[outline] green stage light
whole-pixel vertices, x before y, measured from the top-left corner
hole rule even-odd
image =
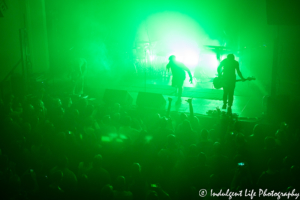
[[[216,56],[214,52],[209,52],[211,51],[206,52],[202,51],[204,52],[201,52],[198,64],[199,65],[195,68],[194,72],[197,78],[213,78],[217,72],[217,69],[219,65],[219,61],[218,61]]]
[[[191,69],[195,68],[198,64],[200,52],[199,53],[199,48],[192,45],[188,43],[181,43],[177,45],[172,45],[170,44],[172,51],[173,52],[169,53],[168,58],[170,55],[174,55],[176,56],[176,60],[183,63],[188,67]]]
[[[183,61],[187,66],[196,67],[194,66],[198,65],[199,57],[199,53],[191,51],[186,51],[184,58],[184,61]]]
[[[201,27],[198,21],[187,15],[177,12],[171,12],[170,11],[151,14],[141,24],[136,34],[135,43],[148,42],[150,45],[150,51],[152,52],[149,58],[151,61],[155,60],[155,63],[164,66],[167,64],[169,55],[175,55],[177,60],[178,61],[183,63],[193,72],[201,63],[202,54],[208,55],[209,53],[211,61],[205,61],[204,66],[216,70],[218,66],[215,53],[212,50],[206,49],[205,45],[213,45],[218,46],[219,42],[210,38]],[[209,73],[211,76],[217,72]],[[157,59],[158,57],[166,59]],[[207,70],[211,72],[211,69]]]

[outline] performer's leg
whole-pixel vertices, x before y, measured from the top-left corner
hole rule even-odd
[[[173,76],[172,78],[172,87],[176,88],[175,89],[175,90],[172,94],[173,96],[173,94],[177,95],[178,93],[178,89],[176,81]]]
[[[182,86],[178,86],[178,98],[176,103],[179,104],[181,103],[182,92],[183,88]]]
[[[228,92],[228,87],[226,86],[227,87],[223,87],[223,105],[222,109],[226,109],[227,104]]]
[[[230,108],[233,104],[234,97],[235,83],[232,83],[228,89],[228,106],[230,106]]]
[[[182,95],[183,88],[184,87],[180,86],[178,88],[178,99],[181,99]]]
[[[178,99],[176,103],[179,104],[181,103],[181,99],[183,90],[184,79],[182,80],[177,80],[178,95]]]
[[[233,104],[234,90],[230,89],[229,93],[228,94],[228,105],[230,108]]]
[[[230,84],[230,85],[228,89],[228,113],[230,114],[232,113],[232,109],[231,108],[233,104],[234,94],[235,87],[235,83],[234,83]]]

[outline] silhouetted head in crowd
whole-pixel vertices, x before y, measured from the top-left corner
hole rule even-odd
[[[29,104],[25,106],[24,110],[24,114],[28,116],[30,116],[34,115],[35,109],[33,105]]]
[[[152,114],[149,118],[150,126],[157,126],[159,124],[161,117],[159,113],[154,113],[156,114]]]
[[[126,189],[126,181],[124,176],[120,176],[118,177],[117,178],[116,183],[114,189],[118,191],[125,191]]]
[[[242,132],[243,134],[243,124],[239,121],[238,120],[234,122],[233,125],[233,131],[236,132]]]
[[[69,97],[62,99],[62,106],[65,108],[70,108],[72,106],[72,102],[73,103],[71,98]]]
[[[72,111],[72,116],[71,114],[72,118],[73,119],[78,120],[80,115],[80,114],[79,110],[75,109],[73,110]]]
[[[190,132],[192,130],[190,122],[188,120],[184,120],[181,126],[181,128],[183,131],[187,131]]]
[[[78,176],[78,183],[80,184],[79,187],[79,188],[83,189],[84,187],[86,190],[89,184],[89,180],[87,175],[85,174],[80,175],[82,176]]]
[[[130,116],[125,116],[123,120],[123,123],[121,123],[125,126],[131,126],[132,124],[132,120]]]
[[[35,185],[36,181],[35,176],[36,176],[35,172],[33,170],[29,170],[31,171],[25,173],[21,178],[21,185],[22,189],[24,189],[26,191],[33,191],[35,189],[36,183]]]
[[[217,155],[221,154],[221,144],[219,142],[215,142],[213,145],[213,148],[214,154],[218,154]]]
[[[119,113],[115,113],[113,114],[112,114],[111,118],[113,122],[118,123],[119,123],[121,118],[121,114]]]
[[[150,191],[148,195],[147,194],[147,199],[145,200],[159,200],[159,199],[158,195],[156,191]]]
[[[94,106],[92,105],[88,105],[86,109],[86,116],[91,116],[93,114],[94,110]]]
[[[110,125],[111,123],[111,119],[110,115],[107,115],[103,117],[102,122],[106,125]]]
[[[298,181],[297,177],[298,178],[300,174],[300,168],[297,166],[294,165],[290,168],[291,176],[297,179],[297,181]]]
[[[241,145],[245,145],[246,141],[245,137],[242,133],[238,133],[237,135],[236,133],[235,141],[236,139],[236,144],[240,146]]]
[[[294,157],[290,156],[286,156],[283,160],[283,163],[284,167],[289,168],[291,168],[294,164],[295,160],[294,162]]]
[[[206,163],[206,156],[202,151],[198,156],[198,162],[200,166],[204,166]]]
[[[93,160],[93,167],[96,168],[101,168],[103,163],[103,159],[101,155],[99,154],[95,156]]]
[[[5,106],[6,106],[10,105],[10,107],[15,97],[13,96],[15,95],[7,94],[9,95],[5,95],[3,99],[3,102]]]
[[[197,127],[201,124],[199,124],[199,120],[198,117],[195,116],[191,118],[191,123],[194,129],[195,128],[199,128]]]
[[[134,163],[131,168],[131,174],[133,178],[139,178],[141,175],[141,167],[139,163]]]
[[[220,183],[222,182],[220,176],[219,176],[215,174],[211,174],[210,177],[210,188],[216,188],[220,189],[222,184]]]
[[[22,105],[21,103],[15,103],[12,108],[14,112],[15,111],[19,113],[22,113],[23,110]]]
[[[277,130],[276,134],[275,132],[275,137],[282,142],[285,141],[286,137],[286,132],[283,130],[279,130],[281,129]]]
[[[217,138],[217,133],[215,129],[211,129],[209,132],[209,139],[213,141],[214,142],[216,142],[218,137]]]
[[[36,107],[40,109],[44,109],[45,108],[44,103],[42,100],[37,100],[36,105]]]
[[[25,137],[27,134],[30,134],[32,129],[31,126],[31,124],[29,123],[24,123],[22,124],[23,132],[25,133]]]
[[[55,171],[52,177],[53,182],[54,184],[58,184],[62,181],[63,177],[63,172],[60,170],[56,171]]]
[[[268,161],[268,170],[273,171],[275,171],[279,169],[280,167],[280,162],[276,159],[270,158]]]
[[[60,98],[57,98],[53,99],[53,104],[54,108],[57,108],[62,106],[62,102]]]
[[[14,122],[12,118],[10,117],[5,117],[4,122],[5,125],[8,126],[12,126]]]
[[[44,131],[49,133],[53,133],[55,131],[55,127],[54,127],[53,123],[49,122],[51,121],[46,120],[44,124]]]
[[[270,150],[276,148],[276,141],[273,137],[267,136],[269,137],[266,137],[264,142],[265,144],[265,149]]]
[[[102,199],[108,200],[112,200],[114,199],[114,195],[113,188],[111,185],[105,185],[101,190],[101,195]]]
[[[63,168],[67,168],[68,166],[68,158],[66,156],[62,156],[62,155],[58,157],[57,164],[58,168],[63,169]]]
[[[57,111],[56,114],[57,117],[63,117],[65,113],[65,111],[63,107],[59,107],[56,111]]]
[[[64,132],[58,132],[56,135],[56,142],[62,144],[66,141],[67,137],[66,133]]]
[[[265,139],[266,133],[266,125],[262,124],[256,124],[253,129],[253,136],[259,138],[263,139],[264,137]]]
[[[90,149],[84,149],[86,150],[82,152],[82,159],[84,163],[85,164],[89,164],[87,163],[93,162],[94,156],[93,151]]]
[[[167,136],[167,147],[172,148],[176,147],[177,139],[176,141],[176,136],[172,134],[171,134]]]
[[[197,156],[198,152],[197,146],[195,144],[191,144],[189,147],[188,151],[188,155],[190,156],[194,156],[192,157]]]
[[[292,191],[296,189],[296,188],[292,186],[289,186],[286,190],[286,192],[290,193],[294,192]]]
[[[133,118],[132,120],[131,127],[135,129],[140,130],[141,128],[141,123],[137,118]]]
[[[153,139],[146,139],[146,138],[148,134],[148,132],[144,130],[141,130],[137,138],[136,143],[142,145],[140,144],[145,144],[146,141],[147,143]]]
[[[208,138],[209,133],[207,129],[202,129],[200,135],[201,140],[207,140]]]
[[[181,113],[180,116],[180,121],[183,121],[188,119],[188,117],[185,113]]]
[[[159,120],[159,126],[162,128],[166,128],[168,124],[168,119],[165,117],[161,117]]]
[[[81,98],[78,103],[78,107],[80,110],[81,111],[85,109],[86,109],[89,104],[88,103],[88,99],[84,98]]]
[[[21,184],[22,186],[22,188],[26,189],[27,187],[26,188],[26,183],[25,179],[22,180],[22,184],[21,181],[20,177],[16,174],[12,174],[9,178],[8,184],[10,189],[13,195],[14,194],[20,192]]]

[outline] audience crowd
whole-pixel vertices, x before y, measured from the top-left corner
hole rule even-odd
[[[187,114],[174,112],[159,113],[149,110],[124,108],[117,103],[110,105],[92,102],[84,98],[59,97],[44,94],[37,97],[26,96],[22,97],[7,96],[1,100],[0,171],[1,195],[3,199],[81,199],[114,200],[186,200],[199,199],[199,190],[204,189],[218,191],[222,190],[238,191],[246,189],[265,189],[284,192],[297,189],[299,174],[299,152],[300,136],[298,127],[284,123],[278,124],[258,123],[252,127],[246,126],[237,119],[225,114],[214,118],[211,124],[204,122],[192,112]],[[192,100],[188,100],[190,107],[192,111]],[[171,98],[168,104],[172,104]]]

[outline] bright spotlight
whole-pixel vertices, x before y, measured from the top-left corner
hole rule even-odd
[[[197,65],[199,61],[199,55],[196,53],[192,51],[187,51],[185,54],[184,58],[183,63],[189,67],[193,67],[197,66]]]

